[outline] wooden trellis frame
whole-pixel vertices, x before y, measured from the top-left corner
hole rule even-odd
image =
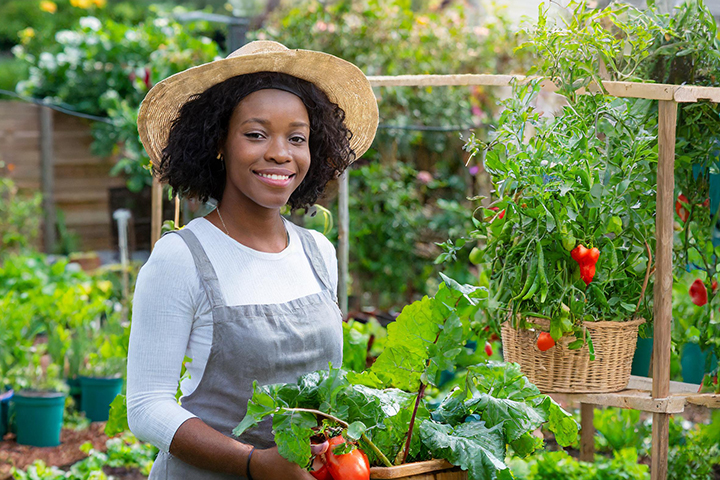
[[[628,389],[620,392],[600,394],[574,394],[566,396],[581,403],[581,458],[592,460],[594,428],[592,419],[595,405],[612,406],[651,412],[653,416],[652,429],[651,480],[667,479],[669,415],[682,412],[686,404],[695,404],[720,409],[720,395],[694,393],[688,390],[698,387],[670,381],[672,302],[672,268],[675,147],[677,122],[677,104],[704,101],[720,103],[720,88],[606,81],[601,86],[607,94],[617,97],[657,100],[659,113],[657,185],[656,244],[656,274],[654,296],[653,378],[632,377]],[[505,75],[426,75],[372,76],[368,78],[372,87],[406,86],[415,87],[438,86],[510,86],[513,81],[528,82],[530,77]],[[347,176],[343,175],[339,192],[339,223],[341,227],[338,250],[341,275],[339,293],[341,308],[347,313],[347,282],[349,241]],[[162,202],[161,185],[155,180],[153,187],[152,245],[160,237]],[[541,85],[545,91],[556,91],[556,86],[546,79]],[[585,89],[589,92],[600,92],[600,86],[592,84]]]

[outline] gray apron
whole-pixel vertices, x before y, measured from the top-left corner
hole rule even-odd
[[[213,335],[210,353],[201,381],[191,394],[181,398],[182,406],[213,428],[228,436],[245,415],[248,401],[252,394],[252,381],[257,380],[259,385],[295,382],[300,375],[320,369],[327,369],[330,361],[336,367],[340,367],[342,360],[342,316],[336,302],[336,294],[331,288],[327,269],[312,235],[305,229],[297,228],[303,249],[322,288],[321,292],[278,304],[226,306],[216,274],[203,248],[194,233],[187,229],[172,232],[181,236],[191,252],[203,286],[212,305]],[[217,480],[245,478],[200,469],[183,462],[172,455],[161,451],[151,469],[150,480]],[[238,440],[261,449],[274,446],[271,418],[267,418],[257,427],[243,434]]]

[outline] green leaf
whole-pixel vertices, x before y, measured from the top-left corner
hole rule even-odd
[[[313,414],[305,412],[293,412],[277,413],[273,415],[273,430],[280,455],[290,461],[302,466],[309,464],[311,457],[310,442],[310,438],[313,434],[312,428],[318,425],[317,419]]]
[[[349,425],[347,429],[347,437],[351,440],[356,441],[360,439],[367,429],[364,423],[359,421],[356,421]]]
[[[126,395],[117,395],[110,405],[109,417],[104,430],[107,436],[111,437],[129,430],[127,415]]]
[[[462,424],[455,428],[428,420],[419,425],[423,442],[428,448],[434,458],[443,458],[467,471],[469,480],[493,480],[497,478],[505,478],[500,476],[501,472],[510,473],[504,462],[505,454],[505,444],[501,428],[498,426],[488,429],[483,422],[474,422]]]
[[[579,429],[579,426],[570,413],[563,410],[550,396],[545,398],[540,406],[548,415],[548,429],[555,434],[556,441],[562,446],[568,446],[576,441]]]

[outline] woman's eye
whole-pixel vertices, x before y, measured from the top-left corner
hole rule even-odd
[[[292,136],[290,140],[294,143],[302,143],[306,141],[305,137],[301,136]]]
[[[257,132],[250,132],[245,134],[246,137],[254,139],[258,139],[263,138],[263,135],[261,133]]]

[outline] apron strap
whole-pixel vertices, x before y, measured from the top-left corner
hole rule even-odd
[[[302,243],[303,249],[312,266],[313,270],[320,280],[325,290],[329,292],[336,303],[337,301],[337,292],[332,289],[330,279],[324,259],[323,259],[316,242],[311,233],[305,228],[295,226]]]
[[[188,229],[183,229],[166,232],[178,234],[186,243],[192,255],[204,288],[212,306],[219,307],[226,305],[224,299],[216,273],[204,249],[194,233]]]

